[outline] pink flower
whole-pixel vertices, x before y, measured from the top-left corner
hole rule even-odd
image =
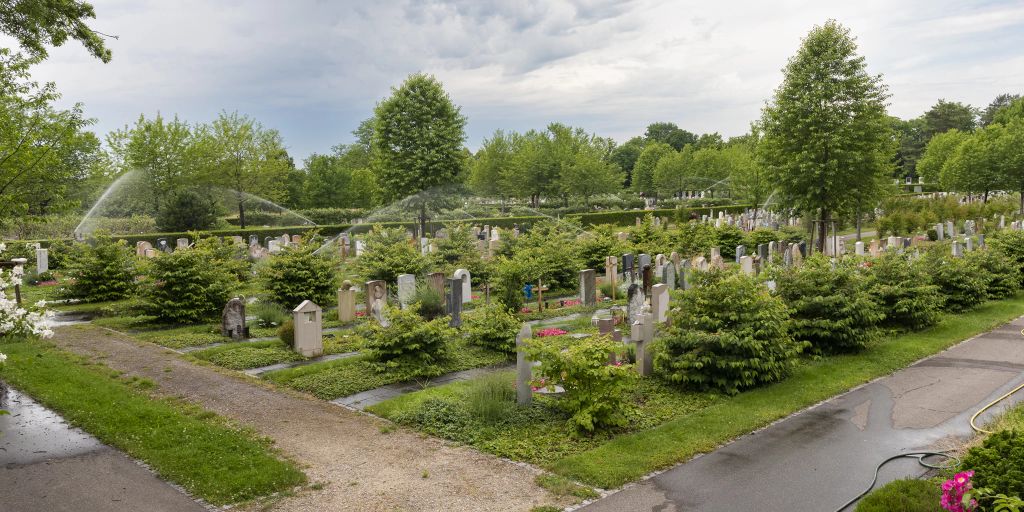
[[[943,509],[952,512],[971,512],[975,510],[977,506],[977,502],[972,499],[966,509],[963,505],[963,496],[972,489],[972,484],[970,480],[973,477],[974,471],[958,472],[952,479],[944,481],[941,486],[943,493],[941,500],[941,505]]]
[[[564,330],[556,328],[545,328],[547,329],[542,329],[536,332],[536,337],[558,336],[568,334],[568,332]]]

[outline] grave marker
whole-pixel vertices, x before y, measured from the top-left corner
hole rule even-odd
[[[322,325],[322,309],[312,301],[305,300],[292,311],[294,330],[294,350],[305,357],[317,357],[323,354]]]

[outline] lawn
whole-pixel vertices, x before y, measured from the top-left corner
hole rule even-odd
[[[294,351],[279,339],[259,342],[231,343],[189,353],[194,357],[228,369],[242,370],[287,362],[306,360],[306,358]],[[340,332],[324,334],[324,354],[336,354],[357,351],[362,345],[362,338],[356,335]]]
[[[938,325],[924,331],[898,334],[876,342],[858,354],[831,356],[805,360],[785,381],[728,397],[707,395],[669,388],[654,382],[643,383],[634,399],[640,419],[634,418],[631,426],[610,436],[579,439],[566,428],[557,429],[558,411],[543,399],[526,410],[513,412],[505,423],[485,424],[472,416],[465,405],[472,383],[460,383],[429,389],[393,399],[369,408],[373,412],[399,422],[417,426],[430,433],[472,445],[482,450],[538,464],[556,473],[596,487],[614,488],[658,470],[710,451],[726,442],[858,385],[889,373],[1024,314],[1024,293],[1013,298],[987,303],[970,312],[959,314],[946,314]],[[659,409],[642,401],[650,395],[670,404],[677,400],[689,406],[666,407],[665,413],[651,413]],[[432,415],[442,414],[455,420],[448,422],[433,420]],[[456,405],[445,410],[441,402]]]
[[[214,505],[235,503],[291,489],[306,482],[306,477],[295,464],[278,456],[267,439],[259,437],[249,430],[236,427],[215,414],[192,405],[150,396],[146,391],[155,385],[147,379],[125,380],[108,368],[61,351],[44,342],[25,341],[0,344],[0,348],[10,358],[0,370],[0,375],[9,383],[60,414],[71,424],[81,428],[107,443],[144,462],[160,476],[181,486],[192,494]]]

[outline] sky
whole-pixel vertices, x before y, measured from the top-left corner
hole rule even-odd
[[[718,132],[726,137],[744,134],[782,79],[782,69],[810,28],[834,18],[852,30],[871,73],[881,74],[891,93],[889,113],[906,119],[919,116],[940,98],[984,107],[1000,92],[1024,93],[1024,1],[910,0],[655,1],[641,0],[520,1],[483,0],[323,1],[313,0],[92,0],[97,14],[93,29],[119,37],[108,41],[114,59],[105,65],[74,41],[51,51],[49,59],[32,70],[36,80],[56,82],[66,105],[80,101],[101,134],[158,112],[193,122],[209,122],[221,111],[239,111],[280,132],[297,163],[312,153],[353,141],[352,130],[412,72],[435,74],[468,120],[466,145],[474,150],[497,129],[523,131],[558,121],[622,141],[642,133],[649,123],[667,120],[695,133]]]

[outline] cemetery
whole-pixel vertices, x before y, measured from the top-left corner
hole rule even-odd
[[[1002,94],[986,111],[944,100],[920,117],[905,121],[887,114],[889,93],[880,75],[870,75],[849,29],[832,20],[809,31],[748,134],[691,133],[671,123],[652,123],[644,135],[621,143],[560,123],[522,133],[498,131],[474,150],[467,145],[466,118],[435,76],[415,72],[389,93],[353,133],[357,139],[295,164],[279,133],[244,115],[224,111],[207,125],[144,115],[100,142],[78,110],[61,111],[52,88],[28,80],[36,60],[0,50],[0,92],[7,108],[0,120],[0,181],[0,245],[0,454],[8,469],[0,484],[33,491],[42,479],[21,476],[33,463],[78,460],[71,441],[139,463],[139,485],[169,493],[167,510],[226,508],[249,510],[629,510],[651,502],[651,510],[777,510],[1018,510],[1024,506],[1022,417],[1024,298],[1024,98]],[[25,142],[12,134],[59,119],[72,119],[73,140]],[[78,498],[25,490],[15,503],[66,509],[46,501]],[[123,485],[125,508],[147,498]],[[885,470],[886,463],[909,456],[920,464]],[[103,38],[81,42],[103,60]],[[792,475],[778,485],[753,471]],[[32,424],[33,414],[50,415],[54,425]],[[821,73],[844,74],[824,88]],[[686,483],[696,473],[703,495]],[[18,172],[3,166],[18,155]]]

